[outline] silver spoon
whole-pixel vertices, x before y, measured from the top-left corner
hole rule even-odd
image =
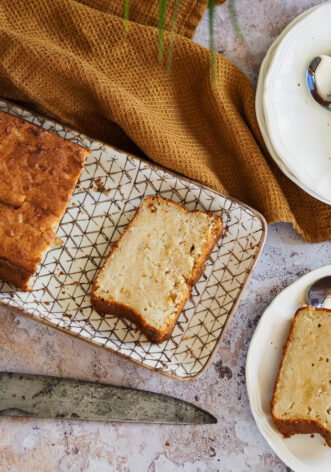
[[[331,308],[331,276],[326,276],[316,281],[308,288],[306,296],[308,304],[315,307]]]
[[[321,55],[314,58],[310,63],[307,69],[306,76],[306,80],[308,88],[311,94],[316,101],[321,105],[331,111],[331,57],[325,55]]]

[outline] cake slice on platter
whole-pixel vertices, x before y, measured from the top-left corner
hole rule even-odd
[[[160,196],[150,196],[144,200],[118,242],[114,244],[109,255],[94,282],[92,290],[92,302],[98,312],[104,314],[108,313],[127,318],[136,324],[151,342],[160,343],[170,337],[176,321],[190,295],[192,287],[200,278],[205,268],[205,263],[222,233],[222,224],[219,216],[199,210],[190,211],[183,205]]]

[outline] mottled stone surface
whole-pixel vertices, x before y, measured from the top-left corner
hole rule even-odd
[[[60,420],[56,421],[15,418],[0,418],[0,472],[60,472],[64,471],[79,472],[180,472],[245,472],[283,472],[289,470],[275,455],[258,431],[251,414],[246,391],[244,370],[248,346],[256,325],[265,308],[280,291],[303,274],[331,261],[331,243],[311,244],[304,242],[287,224],[278,224],[269,228],[269,235],[262,255],[240,305],[232,320],[226,335],[211,366],[201,378],[188,383],[166,379],[61,333],[1,309],[0,314],[0,370],[55,375],[92,380],[139,388],[172,395],[194,403],[208,410],[219,418],[219,424],[209,426],[170,426],[98,423]],[[286,24],[301,11],[320,2],[304,0],[238,0],[229,2],[217,8],[216,23],[217,27],[216,40],[217,49],[235,61],[255,81],[260,63],[269,45]],[[196,33],[196,41],[208,45],[207,20],[206,15]],[[235,4],[240,29],[231,27],[230,10]]]

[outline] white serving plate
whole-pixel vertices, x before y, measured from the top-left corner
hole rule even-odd
[[[267,133],[277,154],[289,170],[303,186],[314,192],[323,201],[331,203],[331,122],[330,112],[319,105],[313,100],[307,87],[305,76],[307,67],[312,58],[322,53],[331,54],[331,2],[326,2],[305,15],[290,28],[280,41],[270,60],[264,81],[263,107]]]
[[[331,449],[325,445],[325,440],[317,433],[312,439],[309,434],[303,435],[295,435],[290,438],[283,438],[274,425],[270,411],[270,403],[282,353],[282,348],[287,337],[292,319],[296,310],[306,302],[306,290],[316,280],[324,276],[331,275],[331,264],[313,271],[300,278],[282,291],[273,301],[265,311],[260,320],[251,341],[246,362],[246,383],[251,409],[258,428],[275,453],[291,468],[296,472],[331,472]]]
[[[24,110],[5,101],[0,101],[0,109],[21,117],[92,150],[88,157],[77,187],[57,231],[57,237],[64,243],[47,251],[35,278],[32,293],[15,292],[7,283],[0,282],[0,304],[37,321],[58,329],[123,357],[141,366],[170,377],[185,380],[194,379],[206,369],[216,351],[230,318],[238,304],[264,243],[266,232],[266,222],[258,212],[230,197],[222,195],[197,183],[137,158],[126,154],[35,114]],[[92,282],[109,251],[110,243],[117,240],[144,198],[155,193],[185,204],[191,210],[196,208],[219,214],[222,218],[225,231],[207,263],[205,272],[193,289],[192,295],[180,316],[170,339],[159,345],[151,344],[130,321],[109,315],[102,317],[91,307],[90,293]],[[96,178],[101,179],[105,191],[97,191]]]
[[[278,155],[273,146],[267,130],[264,114],[263,104],[264,84],[265,76],[272,58],[280,42],[287,32],[299,21],[311,11],[320,7],[319,5],[309,10],[304,12],[296,18],[286,27],[269,48],[260,68],[256,92],[255,107],[258,124],[265,143],[271,156],[283,173],[302,189],[315,198],[322,200],[324,203],[331,204],[331,201],[323,199],[323,198],[312,190],[303,185],[287,167]]]

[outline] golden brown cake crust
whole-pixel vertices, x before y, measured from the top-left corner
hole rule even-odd
[[[92,302],[95,309],[101,314],[110,314],[126,318],[135,323],[146,336],[150,342],[157,343],[162,343],[170,337],[176,322],[190,295],[192,286],[188,286],[187,294],[178,308],[172,323],[163,331],[157,330],[147,323],[145,319],[137,312],[125,305],[114,302],[110,302],[95,296],[94,293],[95,289],[92,289]]]
[[[55,236],[54,230],[58,223],[58,219],[53,215],[48,214],[43,210],[28,203],[24,202],[22,206],[17,209],[0,203],[0,257],[29,272],[34,273],[40,261],[40,256],[49,246],[52,242]]]
[[[28,290],[28,280],[35,271],[42,258],[43,253],[51,244],[55,236],[55,231],[71,197],[89,151],[35,125],[7,113],[0,111],[0,278],[12,283],[17,287],[24,290]]]
[[[295,434],[312,434],[316,433],[321,434],[330,448],[331,446],[331,433],[319,422],[315,420],[298,419],[296,420],[289,419],[285,420],[279,418],[275,415],[274,410],[276,399],[276,392],[279,381],[284,360],[288,347],[292,339],[296,318],[301,312],[308,307],[304,306],[296,311],[291,323],[289,333],[286,341],[283,347],[281,360],[276,379],[272,398],[270,402],[272,418],[277,428],[285,437],[289,437]],[[331,317],[331,310],[324,308],[314,308],[314,310],[328,311]]]
[[[222,235],[222,223],[220,217],[213,214],[218,224],[212,232],[204,251],[199,258],[194,267],[191,279],[187,281],[187,291],[183,299],[170,323],[162,330],[156,329],[146,322],[145,318],[128,306],[115,302],[108,301],[96,295],[96,291],[98,287],[98,274],[92,286],[91,297],[92,303],[95,309],[101,314],[105,314],[110,313],[120,317],[124,317],[135,323],[151,342],[156,343],[161,343],[170,338],[172,332],[175,324],[179,316],[191,294],[192,287],[200,278],[205,269],[205,264],[209,257],[214,247]],[[136,212],[133,218],[127,226],[118,241],[112,244],[111,249],[104,263],[103,268],[110,257],[119,245],[121,240],[130,228],[141,211],[142,204]],[[153,199],[159,199],[169,201],[188,213],[208,213],[197,210],[190,211],[182,204],[165,198],[158,195],[148,197],[143,201],[153,205]]]
[[[20,119],[12,115],[0,111],[0,199],[2,194],[13,192],[24,197],[29,202],[61,218],[66,208],[82,169],[88,151],[82,147],[26,121]]]
[[[29,290],[28,283],[31,276],[31,273],[25,270],[18,266],[13,264],[6,260],[0,258],[0,279],[7,280],[17,287],[23,290]]]

